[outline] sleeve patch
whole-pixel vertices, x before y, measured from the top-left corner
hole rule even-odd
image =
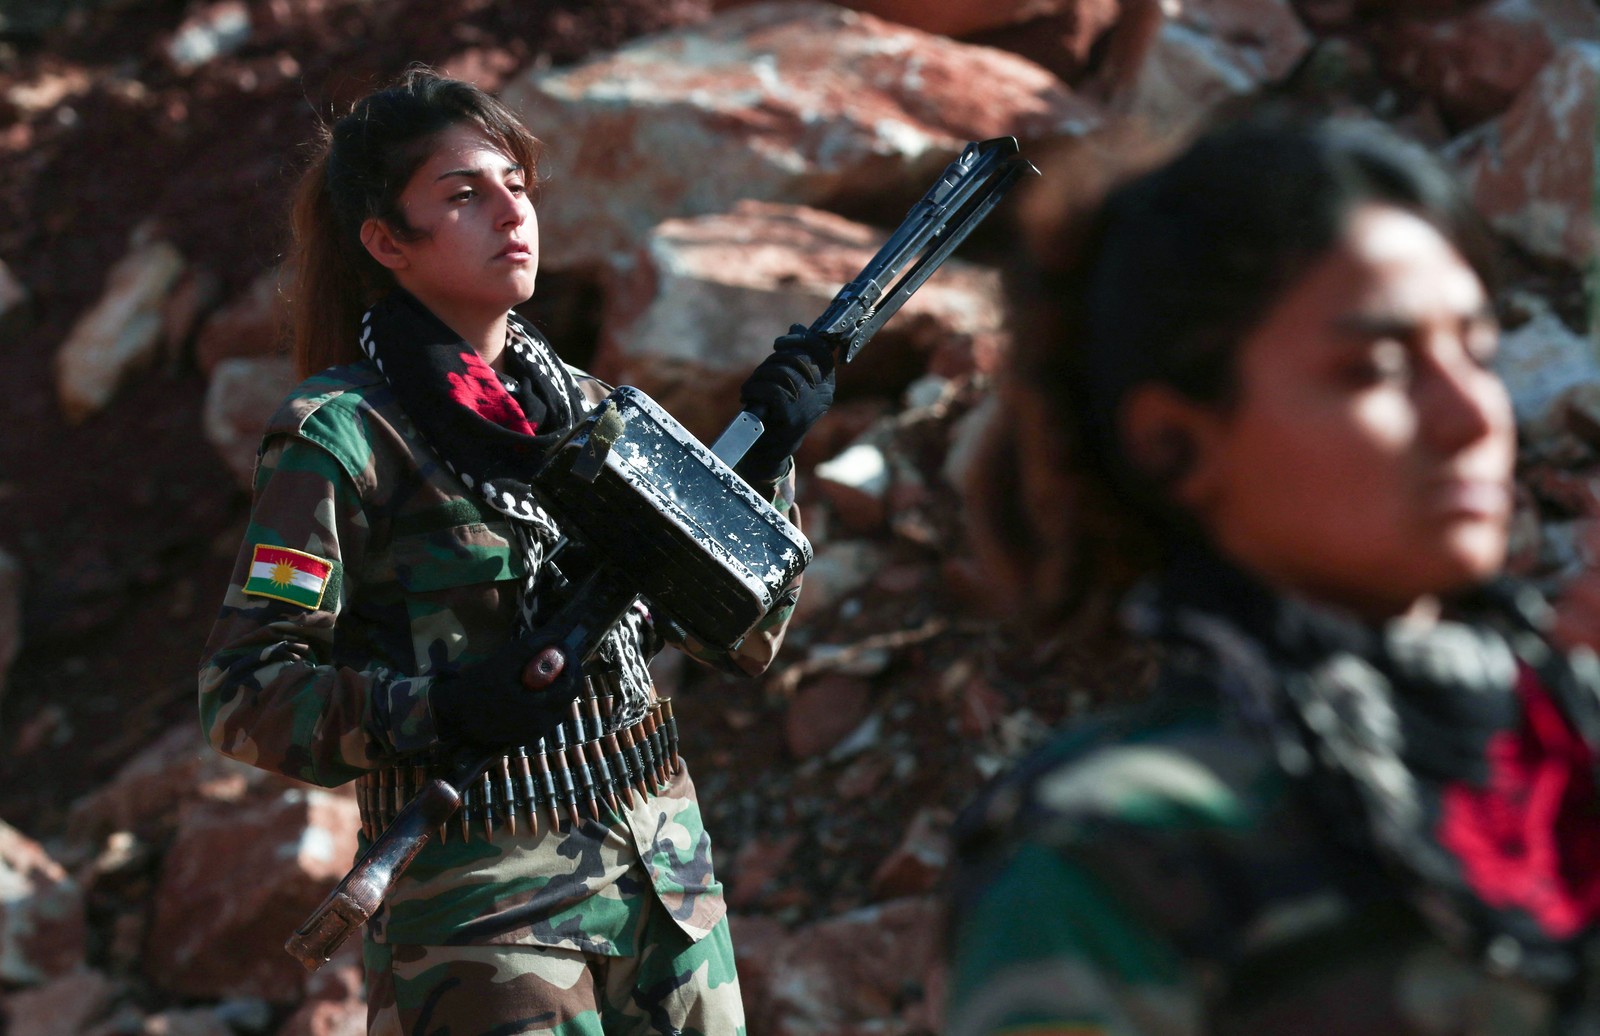
[[[319,608],[334,567],[333,562],[296,550],[263,544],[254,545],[251,566],[242,593],[283,601],[312,610]]]

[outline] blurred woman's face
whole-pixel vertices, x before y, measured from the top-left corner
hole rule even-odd
[[[1238,396],[1225,411],[1212,413],[1195,427],[1196,462],[1177,488],[1224,552],[1281,587],[1375,616],[1403,613],[1421,600],[1486,579],[1502,566],[1506,550],[1515,436],[1509,400],[1489,365],[1499,335],[1483,285],[1457,250],[1430,224],[1398,208],[1369,204],[1354,210],[1344,239],[1283,295],[1241,347],[1238,359]]]

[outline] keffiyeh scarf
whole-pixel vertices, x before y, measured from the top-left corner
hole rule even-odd
[[[1375,626],[1344,613],[1276,594],[1216,555],[1195,548],[1181,555],[1129,604],[1133,628],[1160,641],[1168,652],[1163,672],[1181,694],[1183,683],[1196,680],[1218,696],[1268,746],[1281,768],[1302,784],[1337,839],[1383,861],[1415,908],[1447,942],[1482,961],[1487,969],[1570,991],[1583,982],[1600,924],[1600,770],[1600,672],[1591,653],[1562,654],[1542,637],[1544,604],[1534,593],[1506,582],[1486,586],[1459,603],[1459,617],[1424,626],[1399,620]]]
[[[564,534],[540,504],[529,482],[540,461],[580,420],[589,408],[574,377],[544,338],[513,312],[509,317],[502,373],[492,370],[475,350],[408,292],[396,289],[362,316],[359,347],[384,377],[408,417],[447,469],[510,523],[527,566],[518,594],[518,637],[540,628],[571,587],[552,557]],[[614,703],[612,725],[626,725],[642,715],[648,704],[651,682],[643,650],[649,633],[644,606],[636,604],[606,636],[596,657],[586,665],[590,676],[597,667],[615,673],[623,699]]]

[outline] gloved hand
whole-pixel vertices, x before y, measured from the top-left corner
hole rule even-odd
[[[801,324],[794,324],[787,334],[775,339],[773,352],[755,370],[741,387],[741,405],[761,419],[766,429],[736,467],[739,474],[751,483],[774,480],[783,474],[786,459],[796,451],[808,430],[832,405],[835,386],[835,358],[833,346]]]
[[[553,636],[511,642],[485,659],[456,670],[435,673],[428,694],[437,729],[442,738],[467,740],[484,745],[526,745],[550,733],[556,723],[570,715],[570,703],[581,688],[581,667],[570,663]]]

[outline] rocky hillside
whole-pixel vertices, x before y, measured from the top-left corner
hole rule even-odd
[[[622,0],[0,0],[0,363],[9,433],[0,437],[0,987],[7,1034],[328,1034],[361,1032],[360,976],[349,954],[311,978],[278,947],[343,871],[355,839],[354,799],[229,764],[202,745],[194,718],[194,669],[246,519],[246,481],[261,421],[289,385],[280,284],[284,203],[319,121],[416,60],[499,91],[547,144],[539,206],[544,244],[539,292],[526,309],[571,361],[649,392],[704,436],[733,414],[738,382],[786,326],[813,318],[964,141],[1014,134],[1030,156],[1131,123],[1151,137],[1180,133],[1227,101],[1270,92],[1310,97],[1389,121],[1446,157],[1499,237],[1505,264],[1503,373],[1512,389],[1525,444],[1514,565],[1556,589],[1575,569],[1600,470],[1600,382],[1582,285],[1592,262],[1600,12],[1590,0],[864,0],[851,4]],[[958,493],[1006,334],[995,267],[1015,232],[997,215],[841,376],[841,399],[799,458],[807,531],[818,550],[784,656],[763,681],[740,682],[662,659],[656,678],[676,702],[729,894],[753,1034],[925,1033],[939,1030],[938,895],[952,813],[1052,725],[1096,700],[1138,692],[1145,666],[1088,669],[1067,643],[1023,650],[981,605],[984,582],[963,543]]]

